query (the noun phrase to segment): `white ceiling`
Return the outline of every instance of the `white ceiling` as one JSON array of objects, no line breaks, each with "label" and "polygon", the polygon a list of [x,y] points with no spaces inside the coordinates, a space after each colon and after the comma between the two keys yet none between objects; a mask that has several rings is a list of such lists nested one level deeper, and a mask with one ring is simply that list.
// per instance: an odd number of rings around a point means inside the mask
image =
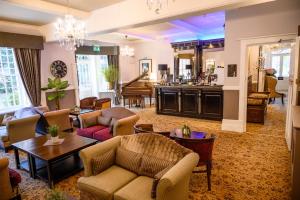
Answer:
[{"label": "white ceiling", "polygon": [[113,4],[118,3],[125,0],[42,0],[44,1],[53,3],[61,5],[70,7],[76,9],[85,11],[89,11],[89,12],[94,10],[108,6]]},{"label": "white ceiling", "polygon": [[124,35],[128,35],[130,37],[129,41],[133,41],[150,40],[167,40],[171,42],[185,41],[190,40],[194,40],[199,39],[204,40],[220,38],[224,37],[225,11],[218,12],[212,13],[206,15],[194,16],[186,18],[174,20],[168,22],[151,25],[137,28],[129,29],[123,29],[118,32],[101,35],[92,38],[109,42],[123,43],[128,41],[124,39]]},{"label": "white ceiling", "polygon": [[58,18],[69,12],[79,18],[83,18],[88,17],[91,11],[124,1],[125,0],[69,0],[69,7],[68,4],[68,0],[0,0],[0,20],[20,23],[32,25],[44,25],[50,23],[54,21]]}]

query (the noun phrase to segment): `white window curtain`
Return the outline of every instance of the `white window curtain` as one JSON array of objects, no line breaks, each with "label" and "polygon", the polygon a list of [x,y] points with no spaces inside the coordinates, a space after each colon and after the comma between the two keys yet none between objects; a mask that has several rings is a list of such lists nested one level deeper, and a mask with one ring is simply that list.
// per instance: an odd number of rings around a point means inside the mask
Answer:
[{"label": "white window curtain", "polygon": [[78,54],[76,55],[77,65],[78,78],[79,86],[79,95],[80,99],[93,96],[98,97],[98,93],[102,91],[106,91],[108,87],[108,83],[106,82],[102,73],[103,69],[107,68],[108,66],[108,59],[106,55],[84,55]]}]

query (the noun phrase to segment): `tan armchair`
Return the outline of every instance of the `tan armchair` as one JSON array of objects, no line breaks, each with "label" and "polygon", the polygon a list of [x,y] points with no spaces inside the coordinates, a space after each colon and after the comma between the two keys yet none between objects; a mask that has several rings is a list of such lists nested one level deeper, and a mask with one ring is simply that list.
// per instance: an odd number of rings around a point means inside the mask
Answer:
[{"label": "tan armchair", "polygon": [[92,159],[109,151],[121,147],[139,154],[156,157],[156,158],[171,161],[178,161],[158,180],[158,184],[156,190],[156,200],[188,200],[189,182],[193,169],[196,167],[199,160],[199,155],[183,147],[165,136],[151,133],[142,133],[138,134],[125,136],[118,136],[80,151],[80,156],[84,165],[84,177],[78,178],[78,187],[80,191],[81,200],[91,199],[96,200],[152,200],[151,195],[154,178],[146,176],[139,176],[138,173],[133,172],[114,164],[110,167],[97,175],[92,175]]},{"label": "tan armchair", "polygon": [[35,132],[37,121],[39,120],[40,116],[41,115],[33,115],[25,118],[12,120],[7,122],[6,124],[6,128],[1,129],[0,131],[1,137],[1,146],[4,147],[6,151],[10,146],[12,144],[16,142],[17,142],[32,138],[36,136],[36,132]]},{"label": "tan armchair", "polygon": [[284,104],[284,94],[282,93],[280,93],[276,91],[277,79],[275,77],[271,76],[266,76],[266,81],[267,89],[269,93],[269,99],[275,101],[275,98],[281,98],[282,104]]},{"label": "tan armchair", "polygon": [[57,125],[58,126],[60,131],[63,131],[72,130],[73,128],[69,115],[70,115],[70,109],[61,109],[63,110],[59,110],[47,112],[44,113],[44,116],[47,121],[49,126],[53,125]]},{"label": "tan armchair", "polygon": [[9,170],[8,168],[9,162],[8,158],[5,157],[0,159],[0,196],[0,200],[6,200],[11,199],[15,197],[19,197],[15,199],[20,199],[20,195],[18,194],[18,190],[14,188],[13,187],[10,181]]}]

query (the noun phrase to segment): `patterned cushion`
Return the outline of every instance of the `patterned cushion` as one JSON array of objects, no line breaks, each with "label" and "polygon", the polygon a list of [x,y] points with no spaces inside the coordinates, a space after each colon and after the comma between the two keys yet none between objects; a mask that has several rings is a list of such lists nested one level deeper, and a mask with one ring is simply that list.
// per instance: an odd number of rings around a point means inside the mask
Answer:
[{"label": "patterned cushion", "polygon": [[174,165],[171,165],[167,167],[161,171],[157,173],[154,177],[154,178],[151,191],[151,198],[155,199],[156,198],[157,186],[159,182],[163,175],[169,171]]},{"label": "patterned cushion", "polygon": [[98,124],[98,118],[96,117],[89,117],[91,118],[87,118],[83,120],[83,126],[85,127],[89,127],[94,126]]},{"label": "patterned cushion", "polygon": [[117,149],[116,156],[116,161],[115,163],[120,166],[126,169],[136,173],[138,174],[139,173],[139,169],[141,164],[142,154],[141,154],[127,150],[123,148],[118,147]]},{"label": "patterned cushion", "polygon": [[247,104],[250,105],[261,105],[265,102],[264,101],[263,99],[256,99],[248,98],[247,100]]},{"label": "patterned cushion", "polygon": [[109,128],[107,127],[105,128],[100,130],[94,133],[93,138],[99,141],[104,141],[109,139],[113,137],[112,136],[109,131]]},{"label": "patterned cushion", "polygon": [[266,98],[267,100],[268,96],[267,94],[255,93],[251,93],[249,96],[249,97],[254,98]]},{"label": "patterned cushion", "polygon": [[109,126],[112,119],[111,117],[98,116],[98,124],[105,125],[105,126]]},{"label": "patterned cushion", "polygon": [[149,177],[154,178],[155,175],[160,172],[166,168],[170,166],[172,166],[177,162],[165,160],[154,157],[153,156],[143,155],[140,169],[139,174],[140,175],[148,176]]},{"label": "patterned cushion", "polygon": [[21,181],[21,177],[19,173],[16,171],[12,169],[8,168],[9,172],[10,182],[12,186],[12,187],[16,187]]},{"label": "patterned cushion", "polygon": [[92,168],[92,174],[95,175],[96,175],[107,169],[113,165],[115,160],[115,149],[111,149],[105,153],[96,157],[92,158],[91,162]]},{"label": "patterned cushion", "polygon": [[112,118],[110,124],[109,128],[109,132],[113,134],[113,131],[114,125],[117,121],[117,119],[116,118]]},{"label": "patterned cushion", "polygon": [[95,132],[96,132],[105,128],[106,128],[105,126],[97,125],[98,126],[94,126],[86,128],[81,128],[77,129],[77,134],[81,136],[86,137],[93,138]]}]

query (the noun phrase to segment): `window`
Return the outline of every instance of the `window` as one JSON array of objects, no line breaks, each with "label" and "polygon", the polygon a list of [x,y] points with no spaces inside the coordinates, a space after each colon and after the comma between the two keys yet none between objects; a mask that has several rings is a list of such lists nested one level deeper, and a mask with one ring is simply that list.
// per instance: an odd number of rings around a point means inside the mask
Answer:
[{"label": "window", "polygon": [[186,69],[186,65],[190,65],[190,61],[192,60],[188,59],[181,59],[180,57],[179,62],[179,76],[183,76],[186,77],[188,76],[189,70]]},{"label": "window", "polygon": [[77,56],[76,54],[77,66],[78,75],[79,89],[79,95],[80,99],[91,96],[95,96],[97,97],[99,92],[103,91],[107,91],[108,85],[104,78],[102,74],[103,69],[108,67],[108,59],[106,55],[84,55],[78,54]]},{"label": "window", "polygon": [[280,77],[289,77],[290,61],[290,55],[291,49],[289,48],[287,49],[282,49],[274,51],[272,51],[271,58],[271,64],[272,68],[273,68],[277,71],[275,75],[275,76]]},{"label": "window", "polygon": [[12,48],[0,47],[0,112],[6,112],[4,111],[14,110],[23,107],[29,106],[30,102],[22,82],[15,59],[13,50]]}]

